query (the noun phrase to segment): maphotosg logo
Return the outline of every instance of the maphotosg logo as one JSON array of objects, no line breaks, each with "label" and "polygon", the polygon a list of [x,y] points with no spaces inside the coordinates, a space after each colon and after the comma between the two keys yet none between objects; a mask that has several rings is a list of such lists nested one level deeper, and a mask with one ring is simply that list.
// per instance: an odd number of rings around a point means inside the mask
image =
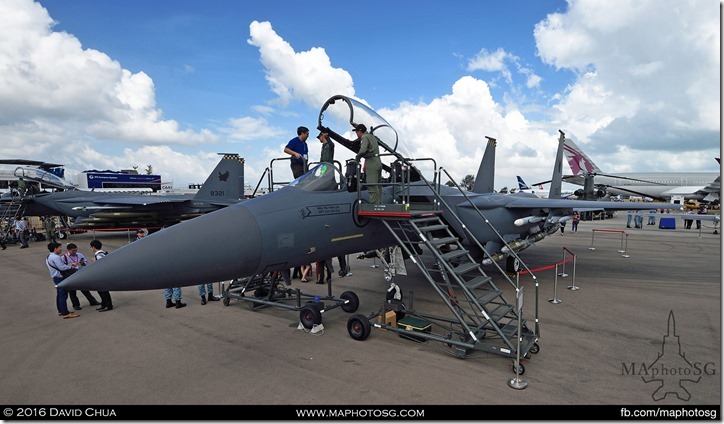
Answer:
[{"label": "maphotosg logo", "polygon": [[674,313],[670,311],[667,328],[667,333],[664,335],[661,350],[656,359],[649,364],[645,363],[622,363],[622,375],[633,375],[640,376],[645,383],[657,383],[658,386],[651,396],[655,402],[665,399],[668,395],[672,395],[683,401],[687,401],[692,397],[686,387],[700,382],[702,375],[716,375],[715,363],[690,362],[682,351],[681,343],[679,337],[676,333]]}]

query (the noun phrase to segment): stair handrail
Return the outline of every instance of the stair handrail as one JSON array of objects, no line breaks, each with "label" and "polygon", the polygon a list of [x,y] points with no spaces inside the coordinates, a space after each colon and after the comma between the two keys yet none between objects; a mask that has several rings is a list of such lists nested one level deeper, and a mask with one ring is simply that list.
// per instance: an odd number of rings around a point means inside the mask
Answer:
[{"label": "stair handrail", "polygon": [[[433,288],[443,300],[450,311],[454,314],[458,321],[464,328],[467,333],[472,335],[473,339],[477,340],[472,331],[469,327],[466,322],[451,303],[449,299],[449,296],[442,292],[437,284],[433,284]],[[401,247],[412,259],[418,255],[412,253],[407,247],[404,241],[400,239],[395,231],[394,231],[386,220],[382,220],[384,225],[397,241]],[[423,273],[429,281],[435,282],[433,277],[429,273],[418,261],[413,261]]]},{"label": "stair handrail", "polygon": [[[444,172],[453,184],[456,189],[463,195],[466,200],[474,209],[478,214],[493,231],[497,235],[499,239],[508,249],[514,258],[518,260],[521,265],[526,269],[536,283],[537,286],[537,277],[531,272],[529,268],[509,245],[502,236],[479,209],[475,205],[472,200],[443,167],[440,167],[440,172]],[[461,221],[457,215],[453,213],[456,219],[469,236],[491,261],[512,287],[516,287],[512,280],[508,275],[508,273],[503,271],[501,267],[493,260],[491,255],[486,251],[467,226]],[[446,202],[442,198],[440,199],[448,209],[452,210]]]}]

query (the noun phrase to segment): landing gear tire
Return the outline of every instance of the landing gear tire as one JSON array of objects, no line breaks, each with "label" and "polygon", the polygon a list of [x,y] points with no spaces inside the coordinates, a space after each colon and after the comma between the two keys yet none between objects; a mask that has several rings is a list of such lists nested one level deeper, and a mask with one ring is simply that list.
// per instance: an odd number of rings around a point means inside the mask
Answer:
[{"label": "landing gear tire", "polygon": [[61,231],[60,230],[57,234],[57,238],[61,240],[65,239],[67,238],[67,234],[65,232]]},{"label": "landing gear tire", "polygon": [[309,304],[301,308],[300,313],[300,321],[306,329],[312,329],[314,325],[321,324],[322,320],[321,312],[316,305]]},{"label": "landing gear tire", "polygon": [[398,311],[395,312],[396,316],[396,320],[399,322],[401,319],[405,318],[406,315],[404,311],[402,311],[407,309],[406,308],[404,304],[402,302],[401,304],[403,310],[402,310]]},{"label": "landing gear tire", "polygon": [[366,340],[369,336],[371,332],[371,326],[369,320],[364,315],[358,314],[350,316],[347,322],[347,329],[350,336],[355,340],[362,341]]},{"label": "landing gear tire", "polygon": [[525,372],[525,368],[523,364],[521,363],[519,364],[518,369],[517,371],[516,368],[515,362],[512,366],[512,371],[518,375],[523,375]]},{"label": "landing gear tire", "polygon": [[354,292],[350,291],[345,291],[340,295],[340,299],[349,301],[341,306],[342,310],[348,313],[353,313],[358,309],[359,305],[359,298]]}]

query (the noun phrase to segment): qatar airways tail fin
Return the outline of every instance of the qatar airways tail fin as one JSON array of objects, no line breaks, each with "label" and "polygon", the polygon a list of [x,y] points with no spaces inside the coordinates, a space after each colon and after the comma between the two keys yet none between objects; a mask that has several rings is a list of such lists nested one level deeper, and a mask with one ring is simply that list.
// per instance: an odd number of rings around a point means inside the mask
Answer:
[{"label": "qatar airways tail fin", "polygon": [[601,173],[602,171],[571,139],[565,138],[563,147],[565,155],[573,174],[576,175],[591,173]]}]

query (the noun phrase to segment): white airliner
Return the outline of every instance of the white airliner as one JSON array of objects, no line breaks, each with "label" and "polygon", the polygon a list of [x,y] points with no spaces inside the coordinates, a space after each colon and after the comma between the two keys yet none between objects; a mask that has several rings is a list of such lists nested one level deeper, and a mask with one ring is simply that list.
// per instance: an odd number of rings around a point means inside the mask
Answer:
[{"label": "white airliner", "polygon": [[613,195],[632,195],[648,197],[654,199],[668,199],[673,203],[681,203],[685,200],[693,199],[708,202],[718,202],[720,197],[720,173],[712,172],[649,172],[621,173],[617,175],[604,174],[591,160],[572,140],[566,138],[564,142],[564,152],[574,176],[565,178],[565,182],[583,186],[586,175],[594,175],[594,185],[597,190]]}]

